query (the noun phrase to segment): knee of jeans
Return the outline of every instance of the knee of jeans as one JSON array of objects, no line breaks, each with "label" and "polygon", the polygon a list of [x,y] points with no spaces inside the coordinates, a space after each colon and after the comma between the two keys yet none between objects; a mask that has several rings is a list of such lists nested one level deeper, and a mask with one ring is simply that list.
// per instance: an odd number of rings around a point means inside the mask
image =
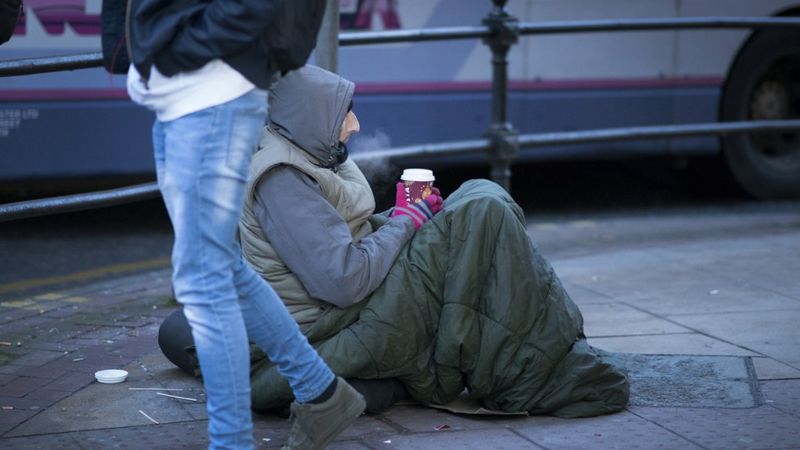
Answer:
[{"label": "knee of jeans", "polygon": [[212,300],[207,297],[201,297],[196,301],[183,302],[183,311],[187,322],[192,329],[214,330],[226,332],[224,329],[231,327],[245,329],[241,308],[236,298],[220,299]]},{"label": "knee of jeans", "polygon": [[177,265],[173,268],[174,272],[172,281],[175,294],[180,303],[203,303],[217,299],[238,298],[229,266],[212,266],[194,261],[190,263]]}]

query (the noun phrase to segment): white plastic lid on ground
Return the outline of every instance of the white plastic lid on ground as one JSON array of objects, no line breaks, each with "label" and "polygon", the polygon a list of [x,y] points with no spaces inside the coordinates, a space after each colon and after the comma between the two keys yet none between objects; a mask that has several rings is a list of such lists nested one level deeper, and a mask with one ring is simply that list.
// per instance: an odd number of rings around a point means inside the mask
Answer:
[{"label": "white plastic lid on ground", "polygon": [[111,384],[123,382],[128,377],[128,372],[124,370],[116,369],[108,369],[95,372],[95,377],[98,382],[102,383]]}]

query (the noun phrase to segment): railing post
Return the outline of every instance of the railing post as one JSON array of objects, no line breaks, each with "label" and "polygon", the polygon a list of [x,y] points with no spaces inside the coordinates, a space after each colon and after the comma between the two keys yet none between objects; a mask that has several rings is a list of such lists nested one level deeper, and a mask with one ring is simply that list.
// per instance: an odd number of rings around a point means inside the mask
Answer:
[{"label": "railing post", "polygon": [[339,30],[339,0],[327,0],[325,14],[318,36],[315,57],[315,61],[316,65],[331,72],[338,73],[338,52],[339,46],[338,42]]},{"label": "railing post", "polygon": [[492,30],[492,34],[482,40],[489,47],[492,53],[492,100],[491,123],[485,135],[492,141],[492,148],[489,158],[491,166],[490,177],[510,193],[511,187],[511,164],[519,152],[518,133],[507,120],[507,68],[508,64],[507,57],[510,47],[518,41],[518,20],[507,12],[504,8],[508,0],[493,0],[494,6],[486,18],[481,22]]}]

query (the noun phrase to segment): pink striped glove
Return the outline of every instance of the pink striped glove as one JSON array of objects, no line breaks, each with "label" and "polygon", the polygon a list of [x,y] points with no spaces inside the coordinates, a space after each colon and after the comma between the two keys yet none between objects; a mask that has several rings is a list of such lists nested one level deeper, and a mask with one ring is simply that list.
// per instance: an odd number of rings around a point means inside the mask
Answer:
[{"label": "pink striped glove", "polygon": [[439,191],[435,186],[432,190],[432,194],[420,202],[409,205],[407,201],[403,183],[399,181],[396,186],[396,203],[389,217],[407,216],[411,218],[415,226],[415,229],[419,229],[422,225],[443,209],[443,200]]}]

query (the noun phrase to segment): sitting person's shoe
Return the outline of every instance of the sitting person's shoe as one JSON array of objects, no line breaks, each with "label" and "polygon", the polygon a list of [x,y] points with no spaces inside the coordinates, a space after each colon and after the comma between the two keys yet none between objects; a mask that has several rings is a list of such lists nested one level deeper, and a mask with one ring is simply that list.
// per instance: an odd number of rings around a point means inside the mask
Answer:
[{"label": "sitting person's shoe", "polygon": [[394,378],[380,379],[361,379],[351,378],[346,381],[365,398],[366,406],[366,413],[373,414],[378,414],[388,409],[398,401],[409,397],[404,385]]},{"label": "sitting person's shoe", "polygon": [[299,404],[295,401],[291,405],[291,427],[288,442],[281,448],[286,449],[322,449],[362,414],[366,406],[364,398],[343,379],[338,377],[335,391],[329,399],[321,403],[316,404],[310,403]]}]

